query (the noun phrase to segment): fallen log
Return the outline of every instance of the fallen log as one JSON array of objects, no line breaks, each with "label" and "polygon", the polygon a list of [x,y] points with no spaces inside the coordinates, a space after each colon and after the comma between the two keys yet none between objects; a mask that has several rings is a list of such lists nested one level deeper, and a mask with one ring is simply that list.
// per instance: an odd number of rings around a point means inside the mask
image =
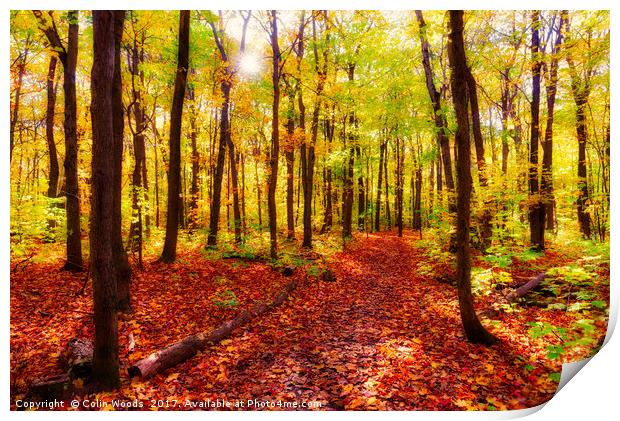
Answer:
[{"label": "fallen log", "polygon": [[90,376],[92,371],[93,353],[93,345],[91,340],[78,338],[74,338],[69,340],[65,348],[59,357],[59,363],[66,371],[70,373],[72,377],[83,378]]},{"label": "fallen log", "polygon": [[160,372],[176,365],[192,357],[209,346],[219,342],[229,337],[234,330],[246,324],[255,317],[266,313],[277,307],[286,301],[291,293],[297,286],[297,281],[293,280],[278,294],[270,304],[257,304],[248,310],[244,310],[234,318],[223,323],[215,329],[209,332],[203,332],[188,336],[180,341],[153,353],[147,357],[139,361],[128,369],[128,373],[130,377],[140,376],[144,378],[148,378]]},{"label": "fallen log", "polygon": [[35,400],[50,401],[56,399],[62,399],[71,395],[71,377],[66,373],[64,373],[43,379],[37,380],[30,385],[28,392],[26,396],[28,400]]},{"label": "fallen log", "polygon": [[546,272],[543,272],[533,277],[526,283],[510,292],[507,296],[508,302],[513,302],[524,296],[531,290],[535,288],[544,280],[546,276]]}]

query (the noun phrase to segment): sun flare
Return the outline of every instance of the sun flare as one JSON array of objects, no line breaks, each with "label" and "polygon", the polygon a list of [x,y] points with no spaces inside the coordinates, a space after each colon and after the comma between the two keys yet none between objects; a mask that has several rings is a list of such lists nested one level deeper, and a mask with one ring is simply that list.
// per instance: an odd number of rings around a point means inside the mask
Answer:
[{"label": "sun flare", "polygon": [[245,53],[240,60],[240,70],[244,75],[251,76],[255,75],[260,72],[261,68],[260,58],[256,55],[252,53]]}]

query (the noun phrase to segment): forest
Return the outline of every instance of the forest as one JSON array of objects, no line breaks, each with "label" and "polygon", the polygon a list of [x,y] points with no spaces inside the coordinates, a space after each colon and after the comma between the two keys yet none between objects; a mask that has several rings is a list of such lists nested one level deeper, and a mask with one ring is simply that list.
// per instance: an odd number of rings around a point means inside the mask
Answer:
[{"label": "forest", "polygon": [[11,10],[10,15],[10,387],[12,410],[507,410],[534,407],[554,397],[564,363],[593,356],[604,343],[609,313],[610,155],[610,11],[541,10],[415,11],[268,10],[164,11]]}]

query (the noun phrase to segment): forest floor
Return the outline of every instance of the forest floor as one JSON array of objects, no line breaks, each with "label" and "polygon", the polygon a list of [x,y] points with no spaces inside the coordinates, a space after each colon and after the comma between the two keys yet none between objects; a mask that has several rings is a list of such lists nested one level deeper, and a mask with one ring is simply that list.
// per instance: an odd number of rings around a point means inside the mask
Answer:
[{"label": "forest floor", "polygon": [[[579,312],[536,306],[496,306],[503,295],[500,289],[476,297],[476,305],[484,323],[501,341],[492,347],[470,344],[463,334],[455,287],[437,280],[452,269],[422,246],[417,233],[406,232],[401,239],[391,232],[361,235],[328,259],[337,281],[323,282],[307,264],[298,268],[294,274],[301,282],[287,303],[234,332],[231,338],[211,347],[187,361],[148,380],[127,378],[127,367],[147,355],[190,334],[211,329],[258,300],[270,300],[289,280],[268,262],[238,259],[214,259],[200,249],[181,253],[178,261],[171,265],[147,263],[142,271],[136,270],[132,288],[133,313],[121,317],[119,324],[122,385],[118,390],[78,398],[111,402],[115,399],[142,402],[144,409],[191,409],[186,402],[244,402],[244,409],[256,409],[259,402],[269,402],[275,410],[293,402],[316,409],[499,410],[531,407],[549,400],[556,390],[562,360],[585,358],[605,334],[606,320],[603,309],[593,323],[594,330],[588,343],[568,349],[561,358],[548,359],[549,346],[559,342],[553,335],[532,335],[528,323],[541,322],[566,329],[586,316]],[[57,363],[58,355],[69,338],[93,336],[91,290],[89,285],[84,295],[77,296],[86,275],[58,272],[59,262],[32,264],[11,276],[11,372],[12,408],[33,380],[62,372]],[[508,271],[517,279],[529,277],[541,269],[571,264],[571,258],[549,251],[546,256],[512,265]],[[608,266],[597,267],[596,291],[603,297],[608,293]],[[498,268],[487,264],[489,273],[502,273]],[[130,335],[136,340],[133,349],[129,349]]]}]

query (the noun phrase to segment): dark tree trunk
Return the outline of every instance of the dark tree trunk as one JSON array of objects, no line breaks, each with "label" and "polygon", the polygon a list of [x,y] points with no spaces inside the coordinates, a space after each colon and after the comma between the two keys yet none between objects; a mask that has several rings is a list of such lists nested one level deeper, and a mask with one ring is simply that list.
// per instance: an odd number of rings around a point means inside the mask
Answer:
[{"label": "dark tree trunk", "polygon": [[[571,87],[576,107],[576,128],[578,144],[578,161],[577,166],[578,186],[579,192],[577,200],[577,215],[581,233],[584,238],[589,239],[591,236],[591,222],[590,215],[587,211],[587,206],[589,201],[588,178],[586,159],[586,146],[588,135],[587,130],[586,109],[591,88],[590,81],[593,72],[591,62],[585,65],[585,73],[582,77],[578,74],[577,69],[572,57],[571,49],[567,47],[566,54],[566,58],[568,63],[571,76]],[[563,10],[561,15],[567,26],[567,32],[570,36],[570,31],[568,27],[568,11]]]},{"label": "dark tree trunk", "polygon": [[295,226],[294,203],[294,162],[295,140],[294,134],[295,128],[295,110],[294,106],[295,102],[295,95],[293,90],[287,86],[287,93],[289,104],[287,119],[287,141],[285,147],[285,152],[287,175],[286,208],[287,206],[287,239],[292,241],[295,237]]},{"label": "dark tree trunk", "polygon": [[[332,198],[333,194],[332,187],[332,171],[331,164],[327,161],[325,172],[325,202],[324,219],[320,234],[322,234],[331,229],[333,222],[333,207]],[[333,113],[331,119],[325,118],[325,137],[327,153],[331,154],[331,147],[333,140],[335,125]]]},{"label": "dark tree trunk", "polygon": [[213,179],[213,188],[210,217],[209,232],[207,246],[214,247],[217,243],[217,236],[219,228],[222,183],[223,179],[226,153],[226,149],[232,142],[230,139],[230,124],[229,120],[231,84],[230,77],[231,75],[228,66],[228,57],[219,37],[214,24],[210,23],[216,44],[219,50],[221,59],[224,66],[225,75],[220,83],[220,87],[223,99],[220,109],[219,139],[215,172]]},{"label": "dark tree trunk", "polygon": [[531,127],[528,180],[529,190],[529,210],[528,214],[530,227],[530,240],[532,248],[538,250],[544,250],[545,246],[544,241],[545,209],[544,204],[541,199],[541,193],[539,187],[539,168],[538,159],[539,137],[540,87],[541,63],[538,57],[540,46],[539,30],[540,20],[540,11],[532,11],[532,45],[531,49],[532,59],[532,90],[531,113]]},{"label": "dark tree trunk", "polygon": [[392,221],[390,209],[389,194],[389,187],[388,164],[388,155],[389,149],[387,146],[387,140],[386,142],[386,147],[384,153],[385,154],[383,162],[384,166],[384,170],[385,192],[385,204],[386,214],[387,226],[388,230],[392,228]]},{"label": "dark tree trunk", "polygon": [[377,193],[375,207],[375,220],[374,227],[375,231],[380,231],[381,211],[381,206],[383,178],[383,164],[387,142],[387,139],[384,139],[380,145],[380,152],[379,161],[378,176]]},{"label": "dark tree trunk", "polygon": [[140,68],[143,59],[142,46],[138,46],[137,33],[134,38],[132,48],[128,50],[128,61],[130,64],[130,71],[132,79],[132,105],[128,110],[128,120],[130,123],[131,111],[133,111],[134,124],[132,129],[134,157],[134,166],[132,176],[132,215],[129,233],[128,249],[134,252],[138,252],[139,266],[142,267],[143,231],[143,212],[145,200],[144,193],[144,184],[143,169],[146,158],[145,141],[144,133],[146,129],[146,123],[144,101],[142,97],[142,72]]},{"label": "dark tree trunk", "polygon": [[164,247],[159,261],[166,263],[172,263],[176,258],[176,252],[179,218],[179,203],[181,190],[180,169],[181,153],[180,142],[182,122],[182,116],[189,62],[189,38],[190,10],[180,10],[178,53],[177,67],[170,120],[169,153],[168,187],[166,233]]},{"label": "dark tree trunk", "polygon": [[478,220],[480,241],[482,250],[486,250],[491,245],[492,229],[492,222],[493,216],[491,212],[491,200],[485,197],[488,184],[488,179],[483,140],[480,122],[480,116],[476,83],[475,79],[469,67],[467,67],[467,88],[471,114],[472,129],[475,146],[479,183],[481,188],[478,196],[482,203],[482,209]]},{"label": "dark tree trunk", "polygon": [[403,202],[404,180],[404,172],[403,168],[404,164],[404,141],[397,135],[396,142],[396,169],[395,173],[396,181],[396,223],[398,230],[398,236],[402,238],[403,232]]},{"label": "dark tree trunk", "polygon": [[[57,63],[57,57],[52,55],[49,63],[46,88],[47,88],[46,120],[46,138],[48,147],[49,159],[49,175],[47,196],[52,199],[58,196],[59,168],[56,145],[54,138],[54,122],[56,98],[56,92],[54,84],[55,80],[55,71]],[[50,220],[47,225],[51,228],[56,226],[55,220]]]},{"label": "dark tree trunk", "polygon": [[272,259],[277,259],[277,219],[276,194],[278,170],[279,152],[279,124],[280,80],[280,50],[278,40],[277,14],[276,10],[271,10],[270,15],[271,26],[270,41],[273,55],[272,62],[272,78],[273,92],[272,115],[271,149],[269,157],[269,167],[270,169],[268,183],[268,209],[270,236],[270,255]]},{"label": "dark tree trunk", "polygon": [[416,15],[419,26],[419,31],[422,53],[422,60],[425,73],[426,84],[432,104],[435,124],[445,178],[445,184],[448,195],[450,211],[454,213],[454,180],[452,172],[452,165],[450,153],[450,146],[447,134],[447,120],[442,110],[441,101],[441,96],[435,87],[433,70],[431,65],[430,48],[426,34],[427,26],[420,10],[416,10]]},{"label": "dark tree trunk", "polygon": [[242,240],[241,225],[241,217],[239,193],[238,168],[238,161],[235,147],[229,132],[228,139],[228,144],[229,166],[231,178],[233,198],[233,221],[235,237],[235,242],[240,244]]},{"label": "dark tree trunk", "polygon": [[199,188],[200,157],[197,146],[197,128],[196,123],[197,115],[195,95],[193,86],[188,86],[188,98],[190,101],[190,113],[189,117],[190,125],[190,135],[192,155],[191,180],[189,214],[189,227],[194,230],[198,225],[198,210]]},{"label": "dark tree trunk", "polygon": [[457,167],[457,220],[456,235],[457,285],[461,318],[467,338],[472,342],[488,345],[494,344],[498,340],[485,329],[476,315],[471,288],[471,261],[469,239],[471,195],[472,185],[471,171],[470,140],[467,89],[467,67],[463,37],[463,11],[450,11],[450,29],[449,58],[451,70],[451,85],[454,108],[458,125],[455,138],[458,150]]},{"label": "dark tree trunk", "polygon": [[93,144],[92,163],[92,196],[90,226],[90,271],[93,281],[93,291],[95,334],[93,362],[93,381],[103,389],[111,389],[120,386],[119,374],[116,285],[113,232],[114,218],[114,185],[115,173],[114,164],[109,158],[114,155],[115,148],[113,106],[113,85],[115,62],[115,26],[114,11],[93,11],[93,64],[91,78],[92,99],[91,106]]},{"label": "dark tree trunk", "polygon": [[561,47],[563,19],[561,16],[556,35],[556,39],[551,52],[552,56],[548,68],[546,79],[547,109],[547,115],[543,146],[542,174],[541,181],[541,189],[544,196],[546,217],[546,229],[552,231],[555,229],[555,201],[553,187],[553,135],[554,111],[558,79],[558,54]]},{"label": "dark tree trunk", "polygon": [[[15,128],[17,124],[19,113],[21,94],[21,90],[26,69],[26,64],[29,51],[27,47],[21,55],[21,59],[17,65],[18,67],[18,73],[17,82],[14,93],[14,101],[11,108],[10,127],[10,160],[11,162],[15,143]],[[49,98],[49,86],[48,88],[48,100]],[[52,90],[53,88],[53,81],[52,83]],[[54,59],[55,55],[51,58]],[[51,61],[50,66],[51,68]]]},{"label": "dark tree trunk", "polygon": [[112,92],[112,107],[114,131],[113,163],[114,169],[113,190],[113,217],[112,232],[113,250],[116,273],[117,305],[117,310],[128,313],[131,309],[130,293],[131,271],[127,255],[123,246],[122,234],[121,230],[122,226],[121,200],[122,196],[122,167],[124,124],[124,116],[122,100],[121,53],[121,45],[125,16],[125,11],[114,11],[114,70]]},{"label": "dark tree trunk", "polygon": [[65,120],[64,124],[65,138],[65,177],[66,199],[67,231],[67,261],[63,269],[73,271],[81,271],[83,267],[81,240],[79,191],[78,176],[78,152],[76,96],[76,88],[75,81],[78,47],[78,11],[69,11],[69,33],[66,58],[64,64],[64,79],[63,86],[65,97]]},{"label": "dark tree trunk", "polygon": [[[366,207],[365,186],[363,173],[360,170],[360,174],[358,177],[358,231],[365,231]],[[361,148],[358,144],[356,147],[356,155],[358,160],[361,164]]]}]

